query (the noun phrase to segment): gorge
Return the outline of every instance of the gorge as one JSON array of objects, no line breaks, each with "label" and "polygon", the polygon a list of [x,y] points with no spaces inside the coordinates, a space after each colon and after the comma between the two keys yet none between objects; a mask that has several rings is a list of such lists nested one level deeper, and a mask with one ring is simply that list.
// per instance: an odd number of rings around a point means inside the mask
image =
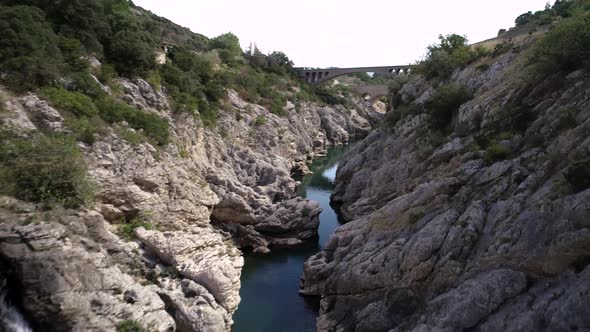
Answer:
[{"label": "gorge", "polygon": [[[414,66],[398,66],[382,74],[339,76],[338,82],[309,83],[282,51],[264,55],[255,47],[243,52],[236,36],[230,33],[208,39],[124,0],[83,0],[71,2],[0,0],[0,151],[0,331],[582,331],[590,329],[590,64],[590,6],[587,1],[561,0],[541,11],[519,16],[515,27],[494,38],[471,45],[461,35],[442,36]],[[352,87],[388,86],[387,97],[353,96]],[[308,80],[333,78],[348,69],[333,69],[330,76],[326,70],[310,69]]]}]

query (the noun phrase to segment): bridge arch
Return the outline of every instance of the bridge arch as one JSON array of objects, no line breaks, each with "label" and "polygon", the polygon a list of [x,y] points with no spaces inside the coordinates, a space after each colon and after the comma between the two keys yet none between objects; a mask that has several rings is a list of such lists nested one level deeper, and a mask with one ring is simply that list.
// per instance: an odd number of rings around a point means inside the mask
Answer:
[{"label": "bridge arch", "polygon": [[320,69],[298,69],[301,73],[307,83],[314,84],[320,84],[322,83],[340,76],[364,72],[366,73],[371,72],[375,74],[395,75],[408,74],[411,70],[413,66],[411,65],[397,65],[393,66],[373,67],[340,68]]}]

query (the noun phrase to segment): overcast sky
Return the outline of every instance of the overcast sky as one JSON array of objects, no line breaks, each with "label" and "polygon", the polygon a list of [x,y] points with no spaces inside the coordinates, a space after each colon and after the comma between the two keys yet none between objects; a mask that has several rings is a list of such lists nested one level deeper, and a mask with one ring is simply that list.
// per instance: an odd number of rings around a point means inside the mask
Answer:
[{"label": "overcast sky", "polygon": [[134,0],[135,4],[211,38],[229,31],[239,36],[243,50],[251,43],[256,43],[264,53],[275,50],[285,52],[296,66],[317,67],[343,67],[399,65],[413,63],[424,55],[426,46],[436,42],[439,34],[457,33],[467,35],[471,43],[495,37],[499,29],[513,27],[515,18],[522,13],[543,9],[548,0],[496,0],[492,1],[474,0],[407,0],[403,1],[389,0],[299,0],[293,1],[268,0]]}]

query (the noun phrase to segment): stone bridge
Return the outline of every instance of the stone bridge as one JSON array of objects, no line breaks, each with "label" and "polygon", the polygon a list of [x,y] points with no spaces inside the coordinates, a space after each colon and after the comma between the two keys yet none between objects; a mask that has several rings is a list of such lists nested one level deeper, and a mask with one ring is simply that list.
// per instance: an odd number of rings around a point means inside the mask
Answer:
[{"label": "stone bridge", "polygon": [[389,93],[389,87],[386,85],[358,85],[354,86],[350,86],[350,91],[366,100],[375,101],[380,97],[387,96]]},{"label": "stone bridge", "polygon": [[298,68],[301,74],[304,78],[305,82],[312,84],[320,84],[340,76],[356,73],[366,73],[371,72],[379,75],[396,75],[409,73],[414,66],[410,65],[395,65],[393,66],[371,67],[342,68],[312,69]]}]

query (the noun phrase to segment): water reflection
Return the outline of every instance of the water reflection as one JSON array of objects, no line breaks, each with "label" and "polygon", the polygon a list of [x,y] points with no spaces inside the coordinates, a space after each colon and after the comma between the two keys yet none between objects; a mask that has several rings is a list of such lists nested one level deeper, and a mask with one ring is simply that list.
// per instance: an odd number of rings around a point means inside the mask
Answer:
[{"label": "water reflection", "polygon": [[314,161],[310,167],[313,174],[299,179],[302,183],[298,191],[299,195],[318,202],[323,210],[320,216],[319,237],[293,248],[286,249],[276,248],[269,254],[245,253],[245,265],[241,275],[242,287],[240,293],[242,300],[237,311],[234,316],[233,332],[268,331],[315,331],[317,314],[319,309],[319,299],[312,297],[303,297],[298,294],[300,278],[305,260],[320,250],[339,223],[337,214],[330,206],[330,195],[338,163],[346,150],[345,147],[330,148],[327,155]]}]

